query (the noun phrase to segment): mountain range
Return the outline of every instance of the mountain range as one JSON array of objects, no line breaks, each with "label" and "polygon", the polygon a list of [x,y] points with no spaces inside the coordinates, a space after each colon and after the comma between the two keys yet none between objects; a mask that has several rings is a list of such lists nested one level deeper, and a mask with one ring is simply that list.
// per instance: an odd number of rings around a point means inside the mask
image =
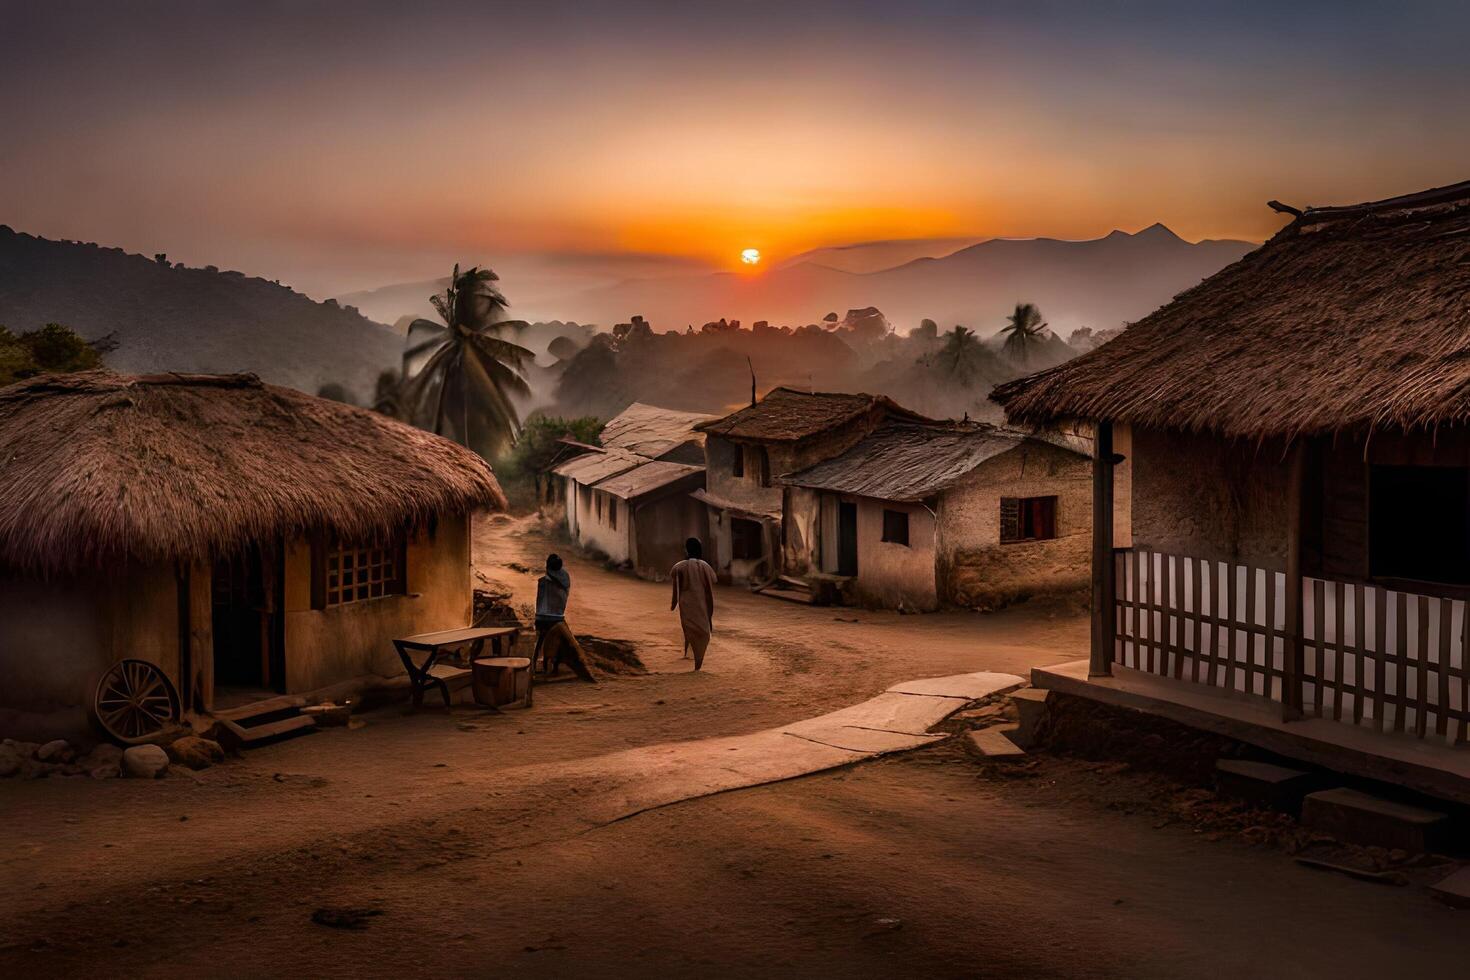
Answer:
[{"label": "mountain range", "polygon": [[167,371],[215,373],[252,372],[271,382],[314,393],[329,384],[340,384],[358,400],[370,400],[378,373],[400,363],[404,340],[392,330],[330,300],[320,303],[281,284],[211,267],[188,269],[161,256],[147,257],[89,243],[50,240],[16,232],[0,224],[0,324],[21,332],[55,321],[70,327],[89,340],[113,333],[118,346],[105,358],[108,366],[128,374]]},{"label": "mountain range", "polygon": [[663,330],[721,317],[795,324],[816,322],[829,312],[876,305],[900,331],[910,329],[925,317],[936,320],[942,329],[961,323],[988,337],[1005,324],[1005,316],[1019,301],[1037,304],[1053,328],[1064,335],[1075,327],[1112,328],[1136,320],[1253,249],[1253,243],[1227,240],[1185,241],[1160,223],[1133,234],[1117,231],[1095,240],[990,239],[939,257],[922,257],[874,272],[852,272],[822,264],[823,254],[757,274],[734,273],[627,280],[566,298],[561,316],[606,324],[639,313]]}]

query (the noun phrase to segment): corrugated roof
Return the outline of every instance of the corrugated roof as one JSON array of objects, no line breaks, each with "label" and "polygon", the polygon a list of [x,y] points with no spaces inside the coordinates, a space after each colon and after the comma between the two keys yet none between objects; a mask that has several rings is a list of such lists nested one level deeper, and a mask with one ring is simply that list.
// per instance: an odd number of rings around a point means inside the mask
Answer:
[{"label": "corrugated roof", "polygon": [[950,487],[982,463],[1029,440],[1025,434],[976,423],[926,424],[888,421],[843,454],[781,479],[784,484],[895,501],[918,501]]},{"label": "corrugated roof", "polygon": [[572,479],[583,485],[590,485],[632,469],[646,462],[645,458],[619,450],[607,450],[578,456],[555,467],[553,473]]},{"label": "corrugated roof", "polygon": [[703,467],[664,461],[651,461],[597,483],[594,488],[624,500],[633,500],[684,481],[703,475]]},{"label": "corrugated roof", "polygon": [[1250,439],[1384,428],[1403,430],[1470,423],[1470,182],[1353,207],[1308,209],[1264,245],[1126,329],[1119,337],[1061,366],[997,387],[992,394],[1014,422],[1040,423],[1062,418],[1101,420]]},{"label": "corrugated roof", "polygon": [[714,420],[712,415],[674,410],[635,402],[606,423],[599,438],[604,447],[621,449],[655,459],[690,441],[703,445],[704,435],[696,430],[696,425]]},{"label": "corrugated roof", "polygon": [[719,436],[760,441],[794,441],[827,431],[852,421],[880,405],[896,416],[923,421],[923,417],[905,409],[885,397],[866,394],[807,392],[785,387],[777,387],[755,404],[719,419],[703,423],[697,427],[701,431]]}]

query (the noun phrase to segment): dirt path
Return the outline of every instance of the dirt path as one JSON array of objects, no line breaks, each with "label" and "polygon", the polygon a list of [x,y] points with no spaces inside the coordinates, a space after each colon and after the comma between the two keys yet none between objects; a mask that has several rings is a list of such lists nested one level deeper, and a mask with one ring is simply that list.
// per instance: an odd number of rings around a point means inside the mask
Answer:
[{"label": "dirt path", "polygon": [[[634,640],[654,674],[591,686],[564,683],[539,689],[534,711],[490,717],[469,708],[409,715],[396,708],[370,713],[362,730],[336,730],[252,752],[243,761],[159,782],[69,780],[0,783],[7,846],[0,850],[0,975],[273,975],[776,976],[1133,976],[1453,974],[1461,953],[1447,944],[1459,921],[1414,890],[1384,888],[1303,871],[1275,852],[1201,841],[1186,831],[1102,807],[1103,777],[1057,763],[1005,780],[947,744],[898,759],[682,803],[619,820],[631,793],[682,740],[743,736],[868,699],[898,680],[982,670],[1014,671],[1079,656],[1087,626],[1078,612],[1038,603],[996,616],[961,614],[913,617],[802,607],[723,588],[717,597],[716,636],[705,671],[695,675],[681,659],[666,590],[572,560],[574,626],[581,632]],[[548,544],[525,522],[488,525],[475,543],[480,570],[528,603],[535,577],[508,566],[538,564]],[[320,908],[363,910],[362,929],[329,928],[310,919]]]}]

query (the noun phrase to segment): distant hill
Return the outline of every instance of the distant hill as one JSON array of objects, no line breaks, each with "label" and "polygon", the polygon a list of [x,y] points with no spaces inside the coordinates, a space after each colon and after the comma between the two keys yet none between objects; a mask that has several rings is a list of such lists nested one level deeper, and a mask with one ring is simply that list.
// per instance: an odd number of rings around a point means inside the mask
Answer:
[{"label": "distant hill", "polygon": [[922,258],[942,257],[981,241],[976,237],[951,238],[903,239],[858,243],[849,245],[820,248],[801,253],[779,263],[779,269],[804,264],[811,264],[850,273],[866,274],[881,271]]},{"label": "distant hill", "polygon": [[1005,316],[1017,302],[1037,303],[1053,329],[1064,336],[1081,325],[1103,330],[1137,320],[1256,247],[1243,241],[1186,242],[1160,224],[1134,234],[1116,231],[1100,239],[1085,241],[992,239],[937,258],[921,258],[872,273],[847,272],[808,260],[755,275],[725,274],[630,280],[569,297],[560,315],[581,321],[609,322],[638,312],[662,331],[725,317],[793,324],[816,322],[827,312],[876,305],[901,330],[911,329],[924,317],[935,319],[943,329],[960,322],[987,336],[1005,324]]},{"label": "distant hill", "polygon": [[188,268],[98,245],[38,238],[0,225],[0,323],[19,332],[55,321],[69,326],[88,339],[115,332],[119,345],[105,360],[110,367],[123,372],[254,372],[265,380],[314,394],[325,384],[340,383],[362,403],[370,399],[378,372],[400,365],[404,339],[388,328],[332,301],[319,303],[284,286],[237,272]]}]

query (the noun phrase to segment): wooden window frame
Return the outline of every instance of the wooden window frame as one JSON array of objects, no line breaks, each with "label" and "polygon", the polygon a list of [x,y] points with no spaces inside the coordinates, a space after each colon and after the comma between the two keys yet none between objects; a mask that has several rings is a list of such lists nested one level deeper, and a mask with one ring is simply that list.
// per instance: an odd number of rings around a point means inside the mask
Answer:
[{"label": "wooden window frame", "polygon": [[[1057,521],[1058,499],[1057,495],[1039,495],[1030,497],[1000,497],[1000,544],[1012,544],[1051,540],[1057,539]],[[1035,527],[1027,527],[1034,513],[1033,504],[1041,502],[1050,508],[1047,522],[1050,526],[1050,534],[1038,534]]]},{"label": "wooden window frame", "polygon": [[[910,547],[910,515],[908,511],[884,508],[882,512],[882,530],[881,541],[905,547]],[[901,520],[901,530],[897,527]]]},{"label": "wooden window frame", "polygon": [[365,544],[343,543],[320,537],[312,542],[312,608],[322,610],[397,595],[407,595],[407,536],[400,533],[389,540]]}]

